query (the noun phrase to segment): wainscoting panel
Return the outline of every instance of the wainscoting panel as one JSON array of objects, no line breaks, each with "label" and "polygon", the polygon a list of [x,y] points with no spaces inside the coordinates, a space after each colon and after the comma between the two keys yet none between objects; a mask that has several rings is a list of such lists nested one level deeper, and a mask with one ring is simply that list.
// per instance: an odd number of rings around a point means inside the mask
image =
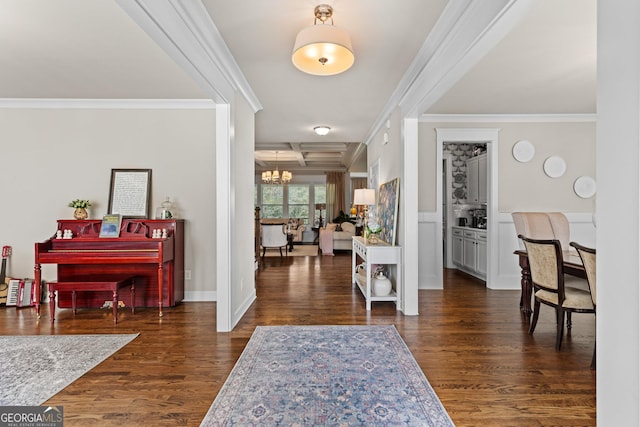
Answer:
[{"label": "wainscoting panel", "polygon": [[[520,283],[521,275],[517,257],[513,251],[522,248],[521,243],[517,237],[514,224],[510,213],[498,213],[493,229],[489,227],[488,264],[487,287],[491,289],[502,289],[509,290],[520,289]],[[420,212],[419,217],[419,289],[442,289],[442,264],[443,260],[442,251],[442,240],[441,221],[434,212]],[[570,240],[595,248],[595,239],[596,235],[591,213],[565,213],[570,223]]]},{"label": "wainscoting panel", "polygon": [[432,219],[428,220],[419,214],[418,234],[419,233],[419,251],[418,258],[419,260],[418,273],[419,282],[418,289],[443,289],[442,268],[442,237],[441,233],[436,233],[437,227],[441,224]]}]

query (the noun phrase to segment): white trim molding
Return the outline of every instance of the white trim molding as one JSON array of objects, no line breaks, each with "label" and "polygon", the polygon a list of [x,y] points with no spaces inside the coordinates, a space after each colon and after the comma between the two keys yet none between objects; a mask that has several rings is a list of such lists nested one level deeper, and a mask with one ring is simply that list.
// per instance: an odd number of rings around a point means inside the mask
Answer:
[{"label": "white trim molding", "polygon": [[215,109],[216,105],[212,100],[208,99],[86,99],[34,98],[5,98],[0,100],[0,108],[23,109],[148,109],[152,110],[156,109]]},{"label": "white trim molding", "polygon": [[555,122],[564,123],[596,122],[597,114],[424,114],[420,116],[420,123],[551,123]]}]

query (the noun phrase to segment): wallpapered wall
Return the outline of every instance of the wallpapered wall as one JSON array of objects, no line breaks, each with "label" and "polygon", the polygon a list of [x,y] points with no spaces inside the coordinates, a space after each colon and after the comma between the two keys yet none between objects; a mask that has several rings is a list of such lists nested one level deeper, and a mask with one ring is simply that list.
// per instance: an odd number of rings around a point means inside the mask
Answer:
[{"label": "wallpapered wall", "polygon": [[473,152],[476,147],[486,147],[486,144],[451,143],[445,143],[443,146],[443,157],[449,156],[451,160],[450,164],[451,190],[452,198],[455,204],[461,203],[465,203],[466,199],[466,186],[467,178],[466,161],[473,156]]}]

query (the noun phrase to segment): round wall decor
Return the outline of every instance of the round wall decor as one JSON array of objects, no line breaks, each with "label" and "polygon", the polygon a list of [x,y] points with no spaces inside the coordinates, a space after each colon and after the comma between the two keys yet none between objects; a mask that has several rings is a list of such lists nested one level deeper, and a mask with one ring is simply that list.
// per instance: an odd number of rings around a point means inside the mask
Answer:
[{"label": "round wall decor", "polygon": [[596,192],[596,182],[592,177],[588,176],[581,176],[575,180],[574,185],[574,191],[579,197],[584,198],[590,198],[594,196]]},{"label": "round wall decor", "polygon": [[546,175],[552,178],[556,178],[560,177],[565,174],[566,168],[566,163],[564,159],[558,156],[551,156],[544,161],[543,168]]},{"label": "round wall decor", "polygon": [[526,140],[520,140],[513,145],[512,152],[513,156],[517,161],[522,162],[528,162],[534,158],[535,152],[535,147],[530,141]]}]

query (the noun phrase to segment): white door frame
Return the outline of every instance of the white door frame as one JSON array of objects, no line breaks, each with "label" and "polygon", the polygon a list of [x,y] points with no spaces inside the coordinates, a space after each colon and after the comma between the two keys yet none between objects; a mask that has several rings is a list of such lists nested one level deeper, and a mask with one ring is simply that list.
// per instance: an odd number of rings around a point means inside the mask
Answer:
[{"label": "white door frame", "polygon": [[[487,143],[487,185],[488,189],[487,202],[487,271],[486,284],[489,289],[495,281],[495,275],[498,270],[498,211],[497,207],[498,183],[498,138],[499,128],[436,128],[436,218],[439,223],[436,227],[436,241],[438,245],[442,245],[442,205],[444,196],[442,190],[442,176],[443,146],[444,142],[475,143]],[[436,249],[436,255],[439,259],[437,265],[443,266],[442,247]],[[438,273],[441,287],[443,285],[442,268]]]}]

